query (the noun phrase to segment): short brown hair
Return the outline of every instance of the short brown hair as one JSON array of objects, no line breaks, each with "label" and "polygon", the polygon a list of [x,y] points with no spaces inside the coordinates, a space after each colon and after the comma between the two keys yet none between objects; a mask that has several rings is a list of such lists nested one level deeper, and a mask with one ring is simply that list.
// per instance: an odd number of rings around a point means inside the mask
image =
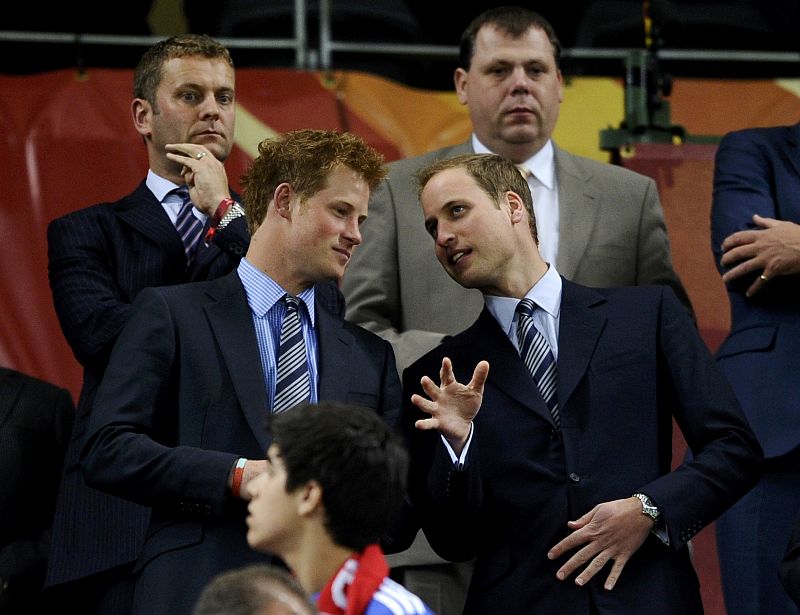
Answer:
[{"label": "short brown hair", "polygon": [[459,66],[465,70],[469,71],[474,54],[476,38],[479,30],[485,26],[493,27],[517,39],[533,28],[541,29],[547,36],[552,48],[556,68],[561,69],[561,44],[552,26],[544,17],[529,9],[518,6],[501,6],[487,10],[476,17],[467,27],[462,34],[459,49]]},{"label": "short brown hair", "polygon": [[242,177],[248,224],[252,234],[263,221],[269,204],[278,185],[288,182],[301,199],[307,199],[326,187],[330,172],[338,166],[345,166],[360,175],[372,191],[386,175],[384,157],[359,137],[351,133],[328,130],[303,129],[289,132],[276,139],[266,139],[258,145],[259,154]]},{"label": "short brown hair", "polygon": [[517,194],[522,200],[529,215],[529,225],[534,240],[538,245],[538,235],[533,208],[533,201],[529,185],[520,172],[519,168],[507,158],[493,154],[465,154],[451,158],[441,159],[426,167],[419,170],[415,175],[418,186],[419,196],[427,184],[434,176],[448,169],[462,168],[474,179],[477,184],[490,198],[498,209],[500,201],[506,192],[511,191]]},{"label": "short brown hair", "polygon": [[227,48],[209,36],[198,34],[182,34],[165,39],[156,43],[145,52],[138,63],[134,73],[134,81],[133,94],[134,98],[146,99],[156,110],[156,92],[163,76],[163,66],[169,59],[199,56],[211,59],[222,59],[234,68],[233,60]]}]

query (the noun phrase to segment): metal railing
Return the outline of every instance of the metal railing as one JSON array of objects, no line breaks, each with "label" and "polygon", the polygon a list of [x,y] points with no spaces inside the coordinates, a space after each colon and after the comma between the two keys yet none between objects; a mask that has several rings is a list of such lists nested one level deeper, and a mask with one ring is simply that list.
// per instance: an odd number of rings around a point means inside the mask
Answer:
[{"label": "metal railing", "polygon": [[[220,42],[230,49],[259,50],[270,49],[290,50],[294,52],[294,64],[297,69],[328,70],[336,68],[333,54],[375,54],[391,56],[411,56],[434,59],[455,60],[458,55],[458,46],[343,41],[335,39],[331,28],[333,0],[319,0],[318,13],[319,33],[314,47],[307,33],[308,11],[305,0],[293,0],[293,37],[283,38],[265,38],[216,37]],[[134,36],[130,35],[0,30],[0,42],[55,44],[68,44],[74,46],[123,46],[148,47],[165,36]],[[686,62],[749,63],[779,65],[800,67],[800,52],[680,49],[659,49],[654,52],[659,60]],[[633,50],[626,48],[576,48],[563,49],[564,59],[592,61],[625,60]]]}]

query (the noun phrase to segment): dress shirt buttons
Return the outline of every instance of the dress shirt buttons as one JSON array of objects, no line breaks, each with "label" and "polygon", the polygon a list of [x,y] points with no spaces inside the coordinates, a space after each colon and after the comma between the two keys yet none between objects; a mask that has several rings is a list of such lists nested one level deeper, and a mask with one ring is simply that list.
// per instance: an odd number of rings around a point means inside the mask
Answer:
[{"label": "dress shirt buttons", "polygon": [[573,482],[577,483],[580,482],[580,476],[574,472],[569,474],[569,479]]}]

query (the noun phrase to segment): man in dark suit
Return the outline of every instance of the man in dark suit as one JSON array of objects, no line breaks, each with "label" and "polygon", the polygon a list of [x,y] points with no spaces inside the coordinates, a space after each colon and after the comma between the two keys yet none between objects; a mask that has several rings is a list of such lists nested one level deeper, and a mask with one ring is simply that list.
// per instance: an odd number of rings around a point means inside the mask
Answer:
[{"label": "man in dark suit", "polygon": [[[127,581],[143,541],[149,515],[147,508],[86,487],[77,466],[95,393],[117,336],[131,314],[131,304],[143,288],[216,278],[234,270],[249,241],[242,209],[232,200],[223,163],[233,147],[234,117],[234,69],[228,50],[206,36],[186,35],[159,42],[144,54],[134,74],[133,122],[147,149],[149,164],[148,176],[132,193],[115,202],[98,204],[54,220],[48,228],[49,274],[55,308],[64,334],[84,370],[84,379],[57,506],[47,584],[58,587],[64,605],[84,613],[105,612],[115,615],[128,611]],[[176,227],[183,200],[175,191],[186,186],[192,203],[187,219],[203,229],[190,251],[184,245]]]},{"label": "man in dark suit", "polygon": [[[291,401],[342,400],[371,408],[395,426],[402,401],[391,344],[329,312],[315,283],[339,280],[354,249],[361,241],[359,225],[366,216],[370,190],[385,176],[382,157],[353,135],[303,129],[260,144],[259,155],[243,178],[252,241],[237,270],[219,280],[144,290],[135,301],[134,312],[116,344],[96,398],[83,453],[84,474],[89,485],[153,508],[151,522],[138,561],[133,613],[189,613],[204,585],[218,572],[270,557],[253,552],[246,543],[246,484],[269,467],[263,456],[269,445],[265,428],[267,414],[285,410],[283,391],[292,390]],[[293,376],[285,375],[283,357],[295,358]],[[290,344],[296,353],[283,352],[291,340],[305,348]]]},{"label": "man in dark suit", "polygon": [[42,593],[56,497],[65,453],[75,411],[70,393],[65,389],[7,368],[0,368],[0,483],[0,613],[7,615],[20,615],[28,613],[51,612],[57,604]]},{"label": "man in dark suit", "polygon": [[800,184],[800,125],[740,130],[727,134],[721,141],[716,154],[711,222],[713,252],[728,293],[731,310],[731,330],[715,355],[728,378],[763,449],[766,460],[763,475],[757,486],[719,519],[716,525],[721,576],[728,615],[800,615],[800,609],[785,593],[778,578],[778,569],[800,509],[800,382],[797,367],[800,348]]},{"label": "man in dark suit", "polygon": [[[404,420],[409,434],[412,462],[410,491],[430,543],[444,558],[477,558],[464,613],[611,615],[640,613],[651,607],[662,615],[703,613],[697,581],[686,542],[755,484],[763,456],[729,386],[672,290],[661,286],[593,289],[566,281],[539,256],[530,193],[512,162],[495,155],[470,155],[435,164],[420,173],[422,210],[441,265],[459,284],[482,291],[486,306],[472,327],[444,342],[405,371],[404,384],[412,393]],[[671,471],[672,418],[678,423],[694,456]]]},{"label": "man in dark suit", "polygon": [[[364,226],[365,248],[357,253],[341,288],[347,300],[347,317],[392,342],[401,370],[441,342],[444,337],[463,330],[480,314],[483,304],[480,292],[456,284],[437,266],[423,225],[414,178],[415,172],[437,160],[468,153],[495,153],[506,157],[529,170],[527,182],[533,194],[544,254],[567,279],[590,286],[612,287],[630,285],[669,284],[690,310],[690,301],[673,267],[668,235],[656,185],[651,178],[617,166],[575,155],[559,147],[553,138],[564,93],[559,38],[549,22],[527,7],[501,6],[485,10],[468,25],[461,36],[458,65],[453,76],[458,102],[468,108],[473,132],[466,141],[391,163],[388,177],[374,193],[370,206],[371,216]],[[396,575],[441,615],[461,615],[470,568],[467,564],[445,566],[420,539],[408,551],[390,556]]]}]

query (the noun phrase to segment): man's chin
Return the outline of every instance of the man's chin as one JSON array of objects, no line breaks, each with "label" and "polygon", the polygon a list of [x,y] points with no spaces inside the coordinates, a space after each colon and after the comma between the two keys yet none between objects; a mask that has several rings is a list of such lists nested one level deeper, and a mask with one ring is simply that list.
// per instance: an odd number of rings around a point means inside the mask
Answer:
[{"label": "man's chin", "polygon": [[468,289],[475,288],[476,286],[473,280],[467,275],[452,270],[449,267],[446,271],[451,279],[452,279],[461,286]]}]

